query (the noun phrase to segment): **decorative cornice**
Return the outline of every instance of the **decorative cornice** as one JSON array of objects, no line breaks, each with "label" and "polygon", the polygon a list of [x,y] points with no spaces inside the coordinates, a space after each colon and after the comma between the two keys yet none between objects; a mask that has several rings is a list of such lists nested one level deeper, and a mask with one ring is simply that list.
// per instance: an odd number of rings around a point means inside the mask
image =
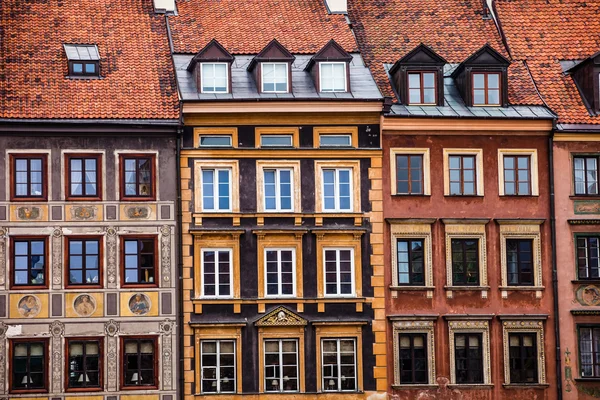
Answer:
[{"label": "decorative cornice", "polygon": [[500,225],[541,225],[547,220],[545,219],[494,219],[495,222]]},{"label": "decorative cornice", "polygon": [[421,224],[430,225],[436,222],[438,218],[388,218],[384,219],[390,224]]},{"label": "decorative cornice", "polygon": [[282,326],[303,326],[307,325],[307,320],[290,311],[290,310],[282,306],[280,306],[269,313],[255,322],[255,325],[259,327]]},{"label": "decorative cornice", "polygon": [[569,219],[567,222],[571,225],[600,225],[600,219]]},{"label": "decorative cornice", "polygon": [[586,316],[590,315],[595,316],[600,315],[600,310],[570,310],[571,314],[575,316]]},{"label": "decorative cornice", "polygon": [[496,316],[499,320],[547,320],[549,316],[548,314],[529,314],[525,315],[505,314],[500,314]]},{"label": "decorative cornice", "polygon": [[494,315],[492,314],[453,314],[451,315],[444,315],[443,318],[448,321],[461,320],[489,320],[493,319]]},{"label": "decorative cornice", "polygon": [[391,321],[413,321],[417,320],[426,321],[434,321],[438,319],[439,318],[439,314],[415,314],[413,315],[389,315],[388,318]]},{"label": "decorative cornice", "polygon": [[452,224],[471,224],[484,225],[490,222],[492,220],[488,218],[458,218],[460,219],[454,218],[443,218],[442,221],[445,225]]}]

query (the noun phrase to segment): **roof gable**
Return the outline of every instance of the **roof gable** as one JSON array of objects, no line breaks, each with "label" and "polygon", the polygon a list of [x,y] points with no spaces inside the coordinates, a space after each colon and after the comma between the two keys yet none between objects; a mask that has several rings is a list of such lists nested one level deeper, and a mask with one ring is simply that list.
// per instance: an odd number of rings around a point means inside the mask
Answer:
[{"label": "roof gable", "polygon": [[314,55],[306,66],[305,70],[309,70],[316,62],[323,61],[332,61],[349,62],[352,60],[352,56],[341,47],[335,40],[331,39],[322,49]]},{"label": "roof gable", "polygon": [[303,326],[307,325],[307,320],[294,313],[285,307],[284,306],[280,306],[267,314],[255,322],[255,325],[260,327],[271,326]]},{"label": "roof gable", "polygon": [[422,43],[416,47],[396,62],[390,70],[390,74],[394,74],[398,68],[402,65],[423,65],[442,66],[448,63],[447,61],[430,48]]},{"label": "roof gable", "polygon": [[231,63],[235,59],[216,39],[212,39],[204,48],[197,53],[191,61],[188,67],[188,70],[192,70],[198,62],[211,62],[226,62]]},{"label": "roof gable", "polygon": [[255,66],[259,62],[267,61],[272,62],[293,62],[295,58],[288,50],[275,39],[273,39],[260,53],[256,55],[248,67],[248,70],[251,71]]},{"label": "roof gable", "polygon": [[459,65],[451,76],[455,77],[461,73],[466,67],[507,67],[510,65],[510,61],[486,43],[483,47],[470,56]]}]

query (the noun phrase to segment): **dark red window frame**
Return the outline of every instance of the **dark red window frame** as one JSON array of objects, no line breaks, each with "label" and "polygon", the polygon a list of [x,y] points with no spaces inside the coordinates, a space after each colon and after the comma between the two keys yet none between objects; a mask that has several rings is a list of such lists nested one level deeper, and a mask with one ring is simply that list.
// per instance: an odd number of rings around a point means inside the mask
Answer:
[{"label": "dark red window frame", "polygon": [[[128,235],[126,236],[121,236],[121,287],[142,288],[147,288],[158,287],[159,274],[158,263],[158,250],[157,237],[153,235]],[[141,264],[140,241],[153,241],[153,265],[154,277],[153,275],[154,283],[129,283],[125,282],[126,278],[125,258],[126,254],[125,249],[125,241],[137,241],[138,245],[138,265],[137,269],[138,273],[138,280],[139,282],[140,266]]]},{"label": "dark red window frame", "polygon": [[[47,289],[49,286],[48,266],[49,260],[48,236],[19,236],[11,238],[10,253],[11,276],[10,289],[18,290],[27,289]],[[16,284],[15,267],[15,246],[16,242],[28,242],[28,265],[27,272],[29,275],[30,268],[31,246],[31,241],[40,241],[44,242],[44,262],[43,269],[44,283],[40,285],[34,284]]]},{"label": "dark red window frame", "polygon": [[[425,71],[407,71],[407,86],[407,99],[406,103],[409,105],[438,105],[438,91],[437,86],[438,82],[437,71]],[[414,103],[410,102],[410,90],[415,88],[410,87],[410,75],[414,75],[419,75],[420,83],[420,102]],[[434,89],[434,102],[428,103],[424,103],[424,89]],[[424,87],[424,74],[434,74],[434,83],[433,87]]]},{"label": "dark red window frame", "polygon": [[[158,341],[158,336],[121,336],[120,345],[121,374],[120,385],[121,390],[156,390],[159,386],[159,367],[158,358],[159,354]],[[140,343],[144,341],[149,341],[153,342],[153,384],[149,385],[130,385],[126,384],[127,364],[125,349],[127,342],[136,342],[138,347],[138,376],[139,378],[140,360]]]},{"label": "dark red window frame", "polygon": [[[500,107],[502,104],[502,72],[491,72],[473,71],[471,74],[471,84],[472,106],[478,107],[483,106],[491,106]],[[475,104],[475,90],[484,90],[485,100],[484,104]],[[498,75],[498,88],[488,88],[488,75]],[[484,75],[484,88],[479,88],[475,89],[474,83],[475,75]],[[498,90],[498,103],[489,103],[489,90]]]},{"label": "dark red window frame", "polygon": [[[65,157],[66,174],[65,181],[65,196],[67,200],[96,201],[102,201],[102,192],[103,188],[102,181],[103,174],[102,165],[102,155],[95,153],[67,153]],[[85,193],[85,159],[96,159],[96,195],[89,195]],[[78,160],[76,159],[82,160],[83,169],[82,170],[82,176],[83,194],[79,195],[73,195],[71,192],[71,179],[72,175],[71,166],[71,160]]]},{"label": "dark red window frame", "polygon": [[[48,155],[45,153],[13,153],[9,154],[10,168],[10,201],[48,201]],[[17,195],[16,184],[17,186],[16,172],[16,164],[17,160],[27,160],[28,165],[27,172],[27,195]],[[41,177],[42,195],[31,195],[31,159],[37,159],[41,160]]]},{"label": "dark red window frame", "polygon": [[[9,393],[14,394],[24,394],[45,393],[49,392],[49,338],[21,338],[17,339],[9,339],[9,368],[8,381]],[[32,345],[31,344],[39,343],[43,345],[44,353],[43,357],[44,359],[44,388],[32,389],[15,389],[13,380],[14,366],[14,346],[21,343]]]},{"label": "dark red window frame", "polygon": [[[104,341],[103,337],[72,337],[70,338],[66,338],[65,343],[65,390],[69,392],[82,392],[103,391],[103,372],[104,364],[103,366],[104,353],[103,349]],[[77,388],[72,388],[69,383],[70,365],[69,357],[70,358],[69,344],[80,342],[84,343],[84,349],[86,342],[97,342],[99,347],[98,350],[98,364],[99,384],[96,386],[89,386]],[[84,366],[84,375],[86,372],[87,366]]]},{"label": "dark red window frame", "polygon": [[[142,154],[119,154],[120,194],[120,199],[124,201],[154,201],[156,198],[156,155],[147,153],[147,154],[140,153]],[[139,189],[140,185],[139,180],[139,169],[138,160],[147,159],[150,163],[150,190],[148,195],[143,195],[139,193]],[[136,195],[130,195],[126,194],[126,160],[132,160],[132,159],[136,160]]]},{"label": "dark red window frame", "polygon": [[[65,248],[64,252],[65,256],[65,288],[85,289],[86,288],[103,288],[103,255],[104,245],[102,236],[87,236],[75,235],[73,236],[65,236]],[[98,283],[94,284],[82,283],[83,284],[70,283],[70,243],[73,241],[84,241],[82,255],[83,260],[82,261],[82,276],[85,281],[86,261],[85,241],[98,241]]]}]

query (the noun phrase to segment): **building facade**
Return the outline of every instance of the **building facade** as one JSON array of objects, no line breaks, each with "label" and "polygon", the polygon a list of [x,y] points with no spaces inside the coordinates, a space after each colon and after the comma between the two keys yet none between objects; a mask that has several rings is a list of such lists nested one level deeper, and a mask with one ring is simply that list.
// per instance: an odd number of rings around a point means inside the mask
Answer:
[{"label": "building facade", "polygon": [[176,136],[178,121],[178,101],[170,61],[164,16],[156,15],[151,4],[116,1],[29,3],[6,1],[0,8],[1,41],[0,106],[0,360],[0,398],[175,400],[177,371],[176,284]]},{"label": "building facade", "polygon": [[[382,119],[384,240],[389,392],[401,399],[430,398],[497,399],[557,398],[554,336],[551,242],[551,199],[549,189],[549,141],[554,115],[543,105],[522,63],[511,62],[489,11],[481,1],[423,3],[415,1],[393,1],[382,4],[360,1],[351,3],[349,12],[360,46],[384,94],[390,97]],[[393,35],[401,29],[403,36]]]},{"label": "building facade", "polygon": [[[594,399],[600,394],[600,374],[597,355],[600,330],[600,310],[596,295],[600,287],[596,258],[598,254],[596,244],[600,230],[597,184],[600,124],[598,116],[598,63],[597,54],[599,47],[597,39],[600,29],[596,16],[600,9],[599,4],[591,3],[584,7],[578,2],[551,2],[544,7],[520,1],[516,3],[498,1],[497,10],[509,48],[515,59],[526,60],[533,80],[546,103],[558,116],[553,135],[553,148],[554,190],[556,217],[556,267],[558,296],[557,317],[560,321],[559,357],[556,362],[560,367],[560,389],[563,399]],[[553,35],[551,40],[541,38]],[[577,46],[569,45],[578,42]]]},{"label": "building facade", "polygon": [[[359,53],[344,16],[329,14],[322,1],[293,2],[291,6],[278,1],[214,2],[196,0],[178,4],[178,16],[170,20],[175,52],[174,57],[185,125],[181,161],[184,303],[184,399],[204,396],[303,399],[330,398],[363,399],[376,392],[386,390],[383,266],[383,230],[381,189],[382,167],[379,120],[383,100]],[[281,18],[274,20],[259,11],[266,7]]]}]

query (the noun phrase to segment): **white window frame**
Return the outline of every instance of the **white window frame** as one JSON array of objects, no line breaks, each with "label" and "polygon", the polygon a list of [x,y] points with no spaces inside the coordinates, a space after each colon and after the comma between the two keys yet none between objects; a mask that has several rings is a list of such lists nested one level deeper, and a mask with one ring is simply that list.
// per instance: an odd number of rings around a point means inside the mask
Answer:
[{"label": "white window frame", "polygon": [[[227,134],[219,135],[201,135],[203,134],[199,135],[199,139],[198,143],[199,143],[198,147],[218,147],[229,148],[233,147],[232,142],[232,135],[225,135]],[[202,143],[202,139],[204,138],[228,138],[229,140],[229,144],[227,145],[203,145]]]},{"label": "white window frame", "polygon": [[[323,254],[323,292],[325,297],[356,297],[356,292],[354,253],[354,248],[350,247],[323,247]],[[351,294],[341,294],[340,258],[340,251],[350,251],[351,273]],[[327,251],[336,251],[336,294],[327,294],[327,287],[326,255]]]},{"label": "white window frame", "polygon": [[[229,68],[228,63],[215,62],[207,63],[209,62],[203,63],[205,62],[200,63],[201,71],[200,70],[201,77],[200,81],[201,85],[201,93],[224,94],[229,94]],[[213,84],[213,90],[204,90],[204,67],[209,65],[213,67],[213,80],[216,80],[215,69],[215,65],[225,65],[226,92],[216,91]]]},{"label": "white window frame", "polygon": [[[261,62],[261,93],[289,93],[289,63],[285,62]],[[271,91],[265,91],[265,79],[264,66],[267,65],[285,65],[286,71],[286,91],[279,91],[275,90]],[[273,83],[276,88],[277,81],[273,78]]]},{"label": "white window frame", "polygon": [[[352,168],[336,167],[331,168],[327,167],[323,167],[321,171],[321,183],[322,187],[321,188],[322,206],[323,212],[352,212],[354,208],[353,199],[354,186],[353,177],[354,172]],[[339,187],[340,183],[339,179],[339,175],[341,171],[349,171],[350,197],[350,207],[347,209],[340,209],[340,193]],[[331,209],[326,208],[325,195],[325,172],[331,170],[335,171],[334,192],[334,197],[335,207]]]},{"label": "white window frame", "polygon": [[[278,297],[291,298],[296,297],[297,290],[296,285],[296,248],[276,247],[266,247],[264,250],[264,293],[266,298],[280,298]],[[281,263],[281,251],[291,251],[292,255],[292,287],[293,291],[292,294],[282,294]],[[270,251],[276,251],[278,255],[277,266],[278,284],[278,294],[268,294],[267,269],[267,253]]]},{"label": "white window frame", "polygon": [[[295,185],[294,178],[294,174],[295,172],[293,168],[267,168],[269,167],[263,169],[263,199],[264,208],[265,212],[293,212],[295,208],[294,195]],[[291,193],[290,191],[291,206],[288,210],[281,207],[280,173],[283,171],[288,171],[290,174],[290,185]],[[267,171],[275,171],[275,199],[276,205],[274,209],[267,209],[266,188],[266,182],[265,175]]]},{"label": "white window frame", "polygon": [[[357,375],[358,371],[357,360],[357,345],[356,338],[343,338],[323,337],[321,340],[321,376],[323,392],[331,392],[329,393],[342,392],[352,393],[358,391],[358,379]],[[343,380],[341,372],[341,352],[340,341],[353,341],[354,361],[354,375],[353,379],[355,383],[355,390],[341,390]],[[337,342],[336,352],[337,360],[336,366],[339,374],[337,385],[341,389],[331,390],[326,389],[327,385],[326,386],[324,355],[324,341],[333,341]]]},{"label": "white window frame", "polygon": [[[202,248],[201,251],[201,272],[202,282],[201,293],[201,297],[206,298],[233,298],[233,249],[229,248]],[[219,272],[218,274],[219,261],[217,256],[218,252],[229,252],[229,271],[230,281],[229,285],[230,289],[230,295],[222,295],[218,294],[212,295],[206,295],[204,291],[205,285],[205,279],[204,256],[208,252],[215,252],[215,293],[219,292]]]},{"label": "white window frame", "polygon": [[[301,388],[300,365],[300,341],[295,338],[286,338],[284,339],[263,339],[263,369],[264,367],[263,385],[265,385],[264,392],[267,393],[299,393]],[[296,344],[296,370],[297,390],[290,391],[282,390],[284,381],[283,368],[283,342],[287,341],[294,341]],[[268,390],[265,384],[268,378],[267,379],[266,348],[266,342],[277,342],[279,347],[278,352],[279,358],[279,362],[278,366],[279,370],[279,386],[280,390],[275,391],[273,390]]]},{"label": "white window frame", "polygon": [[[201,369],[200,376],[201,384],[200,382],[201,393],[206,395],[221,394],[226,393],[228,394],[233,393],[237,393],[237,346],[236,339],[201,339],[200,342],[200,365]],[[205,368],[202,361],[203,359],[202,354],[203,356],[202,346],[203,342],[213,342],[217,345],[216,352],[216,375],[217,391],[213,392],[204,392],[202,389],[202,382]],[[233,384],[234,390],[232,391],[221,391],[220,388],[221,383],[220,374],[220,348],[222,342],[233,342],[233,353],[234,365],[233,363],[234,371]]]},{"label": "white window frame", "polygon": [[[201,168],[200,180],[201,190],[201,203],[202,211],[225,212],[231,212],[233,203],[232,188],[232,169],[230,168],[215,167],[213,168],[207,166]],[[225,209],[219,208],[218,181],[218,171],[227,171],[229,178],[229,194],[228,192],[229,200],[229,208]],[[211,208],[207,208],[204,203],[204,199],[205,195],[203,190],[204,188],[204,171],[213,171],[213,200],[215,207]]]},{"label": "white window frame", "polygon": [[[347,62],[319,62],[319,86],[320,92],[325,93],[342,93],[348,91],[347,68]],[[333,69],[333,65],[337,64],[342,64],[344,68],[343,70],[344,88],[343,90],[326,90],[328,91],[323,90],[323,75],[322,70],[324,65],[332,66],[332,71]],[[333,70],[331,75],[333,76]]]}]

